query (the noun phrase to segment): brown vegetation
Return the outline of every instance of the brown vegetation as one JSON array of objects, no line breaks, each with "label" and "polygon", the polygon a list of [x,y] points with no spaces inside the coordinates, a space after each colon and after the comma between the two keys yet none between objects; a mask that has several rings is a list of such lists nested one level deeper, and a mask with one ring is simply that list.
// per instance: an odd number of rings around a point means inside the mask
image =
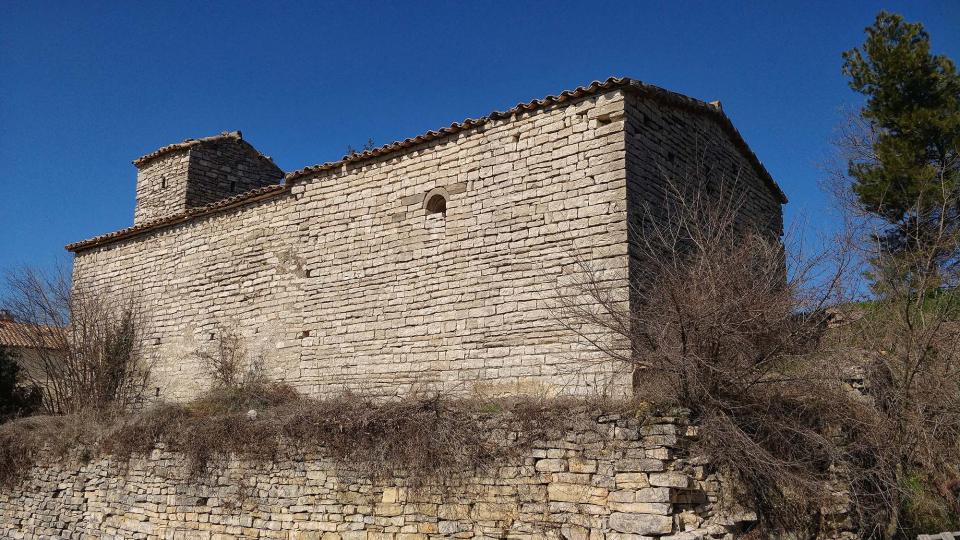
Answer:
[{"label": "brown vegetation", "polygon": [[219,389],[236,389],[246,386],[251,386],[263,382],[263,360],[262,356],[251,357],[243,338],[233,325],[218,324],[214,332],[215,344],[213,348],[205,350],[199,349],[194,352],[194,356],[199,359],[211,378],[214,388]]},{"label": "brown vegetation", "polygon": [[109,418],[90,414],[28,418],[0,426],[0,483],[17,482],[45,451],[52,456],[80,455],[88,457],[110,455],[122,460],[150,452],[159,445],[186,455],[192,474],[201,474],[221,460],[233,457],[270,460],[282,451],[320,452],[338,461],[344,473],[376,479],[397,475],[407,478],[409,485],[415,488],[427,482],[441,482],[445,477],[482,469],[498,460],[528,448],[534,441],[568,428],[584,416],[574,411],[622,411],[624,407],[584,400],[518,398],[497,400],[451,399],[435,395],[410,397],[390,402],[377,402],[351,394],[320,400],[302,396],[286,385],[259,383],[232,388],[219,388],[194,401],[183,404],[161,404],[141,412]]},{"label": "brown vegetation", "polygon": [[652,402],[689,408],[698,421],[702,434],[697,449],[741,488],[745,506],[756,509],[766,529],[814,530],[822,525],[821,507],[837,503],[834,468],[844,464],[844,449],[833,435],[835,431],[857,431],[868,421],[869,409],[841,384],[841,377],[820,339],[828,316],[823,308],[839,298],[843,260],[829,273],[816,275],[820,286],[812,287],[811,280],[824,260],[789,261],[777,236],[742,223],[742,202],[733,186],[723,186],[712,196],[701,190],[673,188],[656,212],[649,207],[631,236],[632,263],[644,273],[630,285],[630,298],[618,298],[594,269],[582,264],[571,293],[562,299],[564,319],[606,329],[616,338],[598,345],[614,359],[636,365],[635,387],[638,397]]},{"label": "brown vegetation", "polygon": [[9,295],[4,304],[21,324],[17,326],[21,339],[32,350],[38,364],[32,382],[43,390],[43,407],[51,414],[77,413],[86,408],[101,411],[124,410],[140,405],[148,382],[151,362],[144,354],[143,341],[145,334],[144,319],[134,299],[113,303],[100,296],[71,290],[69,280],[62,274],[51,277],[29,270],[7,276]]},{"label": "brown vegetation", "polygon": [[[702,432],[698,447],[720,471],[734,478],[747,505],[758,511],[766,530],[794,530],[810,534],[832,525],[825,509],[847,508],[861,537],[891,538],[948,529],[960,525],[960,334],[956,268],[943,265],[943,253],[957,253],[958,241],[945,224],[931,237],[929,227],[900,255],[875,250],[851,240],[874,237],[851,225],[851,239],[831,248],[834,259],[793,257],[776,238],[738,222],[743,201],[724,189],[714,192],[673,189],[657,212],[649,208],[630,237],[632,262],[644,272],[631,284],[629,299],[617,295],[609,277],[583,264],[573,281],[573,290],[562,298],[564,318],[610,358],[636,366],[635,387],[639,398],[691,408]],[[864,304],[851,304],[842,279],[856,273],[854,261],[869,261],[877,300]],[[838,312],[849,320],[842,327],[828,330]],[[614,338],[598,343],[596,327],[606,329]],[[857,392],[850,384],[851,372],[857,374]]]},{"label": "brown vegetation", "polygon": [[837,341],[849,349],[848,360],[862,373],[864,392],[870,397],[875,415],[870,433],[879,452],[868,457],[876,464],[867,490],[855,484],[854,494],[875,501],[883,511],[873,517],[877,536],[889,537],[957,529],[960,525],[960,327],[960,234],[955,215],[960,205],[955,176],[939,165],[931,165],[929,179],[911,178],[923,186],[913,191],[889,193],[905,219],[893,225],[896,241],[891,243],[891,221],[897,214],[884,211],[888,200],[883,196],[872,202],[858,198],[857,181],[848,172],[856,164],[876,167],[885,162],[876,153],[883,129],[855,114],[841,130],[836,164],[830,168],[829,184],[853,238],[858,240],[849,247],[861,259],[874,292],[874,300],[857,306],[858,320],[836,332]]}]

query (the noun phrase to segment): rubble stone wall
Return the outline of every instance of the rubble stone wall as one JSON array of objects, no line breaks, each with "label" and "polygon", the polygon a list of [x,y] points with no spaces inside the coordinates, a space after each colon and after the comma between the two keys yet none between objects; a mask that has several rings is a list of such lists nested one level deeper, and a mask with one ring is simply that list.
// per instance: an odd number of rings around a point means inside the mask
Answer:
[{"label": "rubble stone wall", "polygon": [[719,483],[703,469],[684,458],[690,428],[679,417],[646,419],[594,414],[574,428],[568,427],[486,470],[464,472],[413,490],[402,476],[374,482],[344,472],[319,447],[305,452],[291,451],[272,462],[230,460],[199,478],[188,478],[182,455],[159,449],[147,457],[120,464],[104,457],[84,464],[72,461],[46,462],[34,467],[29,478],[12,489],[0,491],[0,537],[20,539],[63,538],[224,540],[229,539],[340,540],[371,539],[422,540],[438,538],[561,538],[581,540],[698,540],[723,537],[736,521],[718,513]]},{"label": "rubble stone wall", "polygon": [[[377,395],[403,394],[417,388],[459,393],[629,393],[630,371],[606,361],[572,329],[557,323],[557,299],[580,259],[600,269],[625,292],[627,267],[626,175],[623,92],[618,90],[496,121],[397,153],[318,173],[294,183],[288,194],[78,252],[74,264],[75,288],[133,298],[149,312],[149,354],[158,360],[152,372],[160,398],[188,400],[210,384],[195,351],[213,347],[222,328],[235,328],[244,336],[252,357],[261,357],[270,377],[314,396],[349,389]],[[447,196],[446,213],[428,213],[424,197],[437,192]]]}]

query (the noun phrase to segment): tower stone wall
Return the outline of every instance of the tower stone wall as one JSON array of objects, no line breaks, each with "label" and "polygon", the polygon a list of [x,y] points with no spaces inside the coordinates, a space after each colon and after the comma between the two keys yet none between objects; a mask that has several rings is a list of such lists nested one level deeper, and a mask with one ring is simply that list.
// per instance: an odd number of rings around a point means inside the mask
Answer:
[{"label": "tower stone wall", "polygon": [[257,188],[279,184],[283,177],[283,171],[244,140],[239,132],[226,132],[219,135],[202,139],[192,139],[162,148],[133,162],[138,167],[134,224],[138,225],[169,217],[234,196]]},{"label": "tower stone wall", "polygon": [[134,214],[134,224],[138,225],[164,217],[187,211],[186,206],[190,155],[189,147],[157,158],[138,167],[136,187],[136,202]]}]

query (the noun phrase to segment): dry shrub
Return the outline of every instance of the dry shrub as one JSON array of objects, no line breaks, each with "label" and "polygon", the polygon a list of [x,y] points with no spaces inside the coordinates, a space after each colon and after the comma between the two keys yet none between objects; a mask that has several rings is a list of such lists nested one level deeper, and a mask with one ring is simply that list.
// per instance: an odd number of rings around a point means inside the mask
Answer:
[{"label": "dry shrub", "polygon": [[851,494],[856,500],[864,533],[884,538],[913,538],[920,534],[960,529],[960,323],[960,228],[956,219],[960,203],[956,175],[936,165],[929,170],[933,173],[911,200],[903,193],[894,194],[903,213],[886,213],[883,201],[866,203],[857,196],[856,180],[848,174],[856,164],[873,166],[881,162],[876,152],[879,127],[854,114],[840,129],[835,163],[829,165],[828,185],[856,243],[850,245],[860,259],[874,294],[872,301],[848,307],[854,321],[833,333],[836,342],[852,351],[846,359],[854,362],[862,374],[864,393],[870,398],[874,415],[872,429],[865,433],[865,446],[875,450],[858,454],[865,474],[851,480]]},{"label": "dry shrub", "polygon": [[821,336],[828,316],[823,307],[839,298],[843,261],[834,261],[831,271],[824,271],[824,258],[792,259],[775,233],[753,227],[745,218],[744,201],[733,184],[709,193],[696,187],[686,190],[673,185],[663,204],[643,209],[639,226],[631,232],[631,265],[635,269],[628,299],[619,295],[602,273],[584,263],[573,280],[573,289],[562,298],[562,314],[571,328],[604,329],[611,339],[593,342],[611,359],[635,365],[635,389],[639,397],[658,403],[689,408],[699,423],[702,435],[697,446],[721,472],[736,479],[744,504],[758,513],[763,529],[810,532],[821,525],[821,508],[841,502],[834,495],[834,470],[848,466],[845,447],[837,440],[836,433],[860,431],[870,421],[868,407],[845,388]]},{"label": "dry shrub", "polygon": [[0,486],[9,487],[23,479],[31,467],[44,455],[62,458],[73,451],[77,451],[80,457],[88,457],[89,451],[102,436],[104,425],[99,417],[86,413],[62,416],[36,416],[19,419],[0,425]]},{"label": "dry shrub", "polygon": [[211,462],[233,456],[271,460],[282,450],[291,447],[305,452],[320,449],[339,463],[345,473],[379,480],[402,472],[413,486],[442,479],[450,475],[484,468],[498,458],[522,448],[570,421],[567,415],[574,404],[541,403],[525,400],[490,402],[445,399],[439,396],[413,396],[389,402],[379,402],[349,394],[322,400],[304,398],[283,385],[267,384],[227,391],[218,391],[186,405],[160,408],[137,415],[117,428],[105,441],[104,451],[123,456],[147,452],[158,443],[186,455],[195,474],[203,472]]},{"label": "dry shrub", "polygon": [[[575,425],[588,426],[587,420],[606,411],[623,411],[629,404],[612,405],[590,400],[517,398],[500,400],[452,399],[436,395],[421,395],[385,402],[348,394],[322,400],[307,398],[283,384],[259,383],[229,389],[218,388],[188,404],[161,404],[143,411],[122,416],[93,418],[71,425],[77,416],[32,418],[0,426],[0,480],[8,484],[18,481],[45,451],[61,456],[72,450],[91,456],[110,455],[125,460],[135,455],[146,455],[159,446],[186,455],[190,474],[200,476],[232,457],[270,461],[294,451],[333,457],[344,477],[365,477],[374,481],[401,475],[413,489],[444,482],[449,477],[480,472],[499,461],[527,450],[537,441],[556,436]],[[64,438],[57,431],[70,425]]]},{"label": "dry shrub", "polygon": [[[877,300],[858,309],[861,316],[837,338],[858,349],[865,393],[872,401],[875,418],[873,429],[865,434],[878,452],[865,457],[871,461],[870,474],[854,480],[854,495],[863,499],[861,506],[879,535],[885,537],[911,537],[921,533],[935,533],[960,527],[960,295],[954,287],[943,289],[913,278],[907,281],[898,278],[883,280],[878,288],[884,291]],[[901,268],[877,273],[888,276],[903,276]],[[945,274],[939,270],[934,283],[941,284]],[[888,258],[885,264],[898,264]]]},{"label": "dry shrub", "polygon": [[77,413],[86,409],[120,411],[141,405],[147,388],[152,360],[144,355],[145,318],[137,302],[132,299],[116,302],[96,294],[71,291],[69,279],[62,273],[50,277],[28,269],[6,276],[10,293],[3,303],[21,324],[15,326],[23,341],[30,344],[38,372],[31,373],[34,383],[43,390],[43,406],[49,414]]},{"label": "dry shrub", "polygon": [[262,356],[251,357],[244,339],[234,325],[228,325],[221,323],[216,326],[214,334],[216,338],[214,347],[206,350],[200,349],[194,352],[194,356],[199,359],[212,379],[214,388],[221,389],[237,389],[245,386],[250,387],[264,381]]}]

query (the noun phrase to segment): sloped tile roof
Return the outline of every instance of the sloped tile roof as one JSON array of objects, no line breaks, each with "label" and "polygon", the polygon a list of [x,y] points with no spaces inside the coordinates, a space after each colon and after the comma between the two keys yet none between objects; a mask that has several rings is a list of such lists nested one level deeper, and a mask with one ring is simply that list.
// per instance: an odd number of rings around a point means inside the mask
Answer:
[{"label": "sloped tile roof", "polygon": [[[43,348],[52,349],[58,347],[53,338],[55,332],[60,331],[53,327],[49,327],[37,326],[9,320],[0,320],[0,346],[19,348]],[[38,340],[43,342],[41,347],[37,347]],[[45,336],[41,337],[38,331],[39,329]]]},{"label": "sloped tile roof", "polygon": [[275,197],[289,191],[289,186],[277,184],[252,190],[203,206],[194,208],[181,213],[150,221],[131,227],[66,245],[65,249],[74,252],[147,233],[159,229],[181,223],[187,222],[200,217],[226,211],[259,201]]}]

